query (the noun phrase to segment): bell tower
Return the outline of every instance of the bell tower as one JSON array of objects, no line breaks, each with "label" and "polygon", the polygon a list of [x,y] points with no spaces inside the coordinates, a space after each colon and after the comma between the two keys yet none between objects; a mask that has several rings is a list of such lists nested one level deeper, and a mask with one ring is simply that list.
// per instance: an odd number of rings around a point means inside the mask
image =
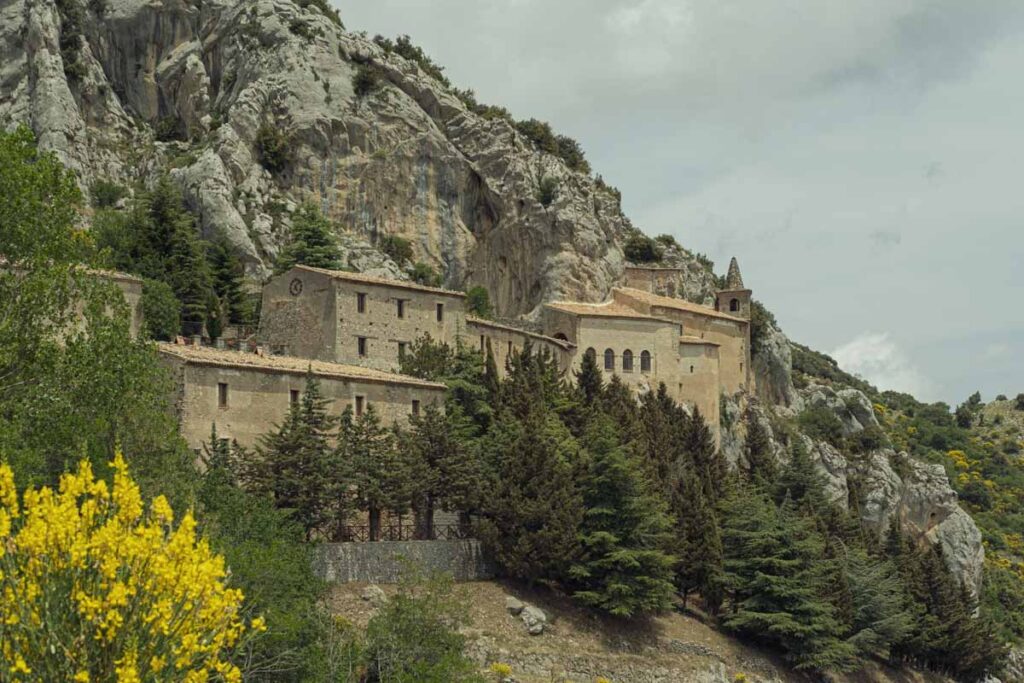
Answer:
[{"label": "bell tower", "polygon": [[721,312],[747,320],[751,320],[751,302],[752,290],[745,288],[737,261],[734,256],[730,262],[724,288],[716,293],[715,309]]}]

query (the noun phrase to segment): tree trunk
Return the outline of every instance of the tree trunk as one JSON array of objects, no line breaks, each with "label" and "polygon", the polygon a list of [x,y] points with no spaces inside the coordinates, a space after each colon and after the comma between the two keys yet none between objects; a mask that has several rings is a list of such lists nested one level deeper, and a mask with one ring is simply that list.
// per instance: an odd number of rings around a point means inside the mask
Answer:
[{"label": "tree trunk", "polygon": [[370,507],[368,510],[369,532],[369,541],[380,541],[381,510],[377,507]]}]

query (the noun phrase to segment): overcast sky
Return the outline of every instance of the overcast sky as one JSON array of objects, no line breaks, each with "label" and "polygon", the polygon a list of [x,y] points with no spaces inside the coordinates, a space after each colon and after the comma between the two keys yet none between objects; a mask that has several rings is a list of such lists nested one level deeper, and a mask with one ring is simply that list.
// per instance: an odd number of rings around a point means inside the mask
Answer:
[{"label": "overcast sky", "polygon": [[624,211],[648,234],[672,233],[683,245],[711,256],[720,272],[736,254],[747,285],[773,311],[789,337],[832,354],[848,369],[883,387],[909,391],[923,399],[958,402],[978,388],[986,399],[1024,391],[1024,8],[1022,0],[485,0],[344,0],[338,3],[347,28],[389,35],[407,33],[443,66],[456,86],[474,88],[480,101],[506,106],[519,118],[539,117],[581,142],[595,170],[623,191]]}]

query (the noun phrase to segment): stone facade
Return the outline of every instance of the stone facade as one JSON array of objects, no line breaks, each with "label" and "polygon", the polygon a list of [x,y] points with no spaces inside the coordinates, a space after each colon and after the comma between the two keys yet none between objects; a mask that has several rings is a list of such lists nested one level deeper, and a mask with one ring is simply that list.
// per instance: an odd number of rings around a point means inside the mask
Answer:
[{"label": "stone facade", "polygon": [[397,370],[400,356],[411,343],[424,335],[451,344],[465,331],[464,293],[346,272],[298,266],[275,277],[264,287],[259,337],[276,353],[361,366],[386,371]]},{"label": "stone facade", "polygon": [[123,273],[111,271],[95,271],[98,276],[108,280],[117,286],[121,291],[127,305],[129,316],[130,333],[133,339],[138,338],[142,332],[143,318],[142,297],[143,279]]},{"label": "stone facade", "polygon": [[430,404],[444,405],[445,385],[365,368],[320,361],[164,343],[159,345],[161,357],[172,370],[175,387],[174,405],[184,437],[191,448],[198,449],[208,440],[215,423],[219,437],[237,440],[241,446],[252,447],[258,443],[258,438],[283,422],[292,401],[298,400],[304,387],[307,372],[311,372],[320,382],[324,397],[331,401],[329,412],[339,414],[349,407],[358,412],[373,408],[387,425],[406,421],[410,415]]},{"label": "stone facade", "polygon": [[521,351],[528,342],[535,352],[547,351],[556,360],[560,369],[566,371],[571,367],[576,348],[574,344],[562,339],[558,339],[487,320],[467,316],[464,343],[471,344],[485,354],[489,348],[494,357],[499,373],[504,373],[507,360],[513,353]]}]

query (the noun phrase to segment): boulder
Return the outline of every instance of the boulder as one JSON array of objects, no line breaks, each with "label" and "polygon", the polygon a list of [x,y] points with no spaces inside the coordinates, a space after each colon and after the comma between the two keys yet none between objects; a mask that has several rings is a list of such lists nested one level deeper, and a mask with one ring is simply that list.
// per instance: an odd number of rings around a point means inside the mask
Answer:
[{"label": "boulder", "polygon": [[523,612],[525,605],[522,601],[512,596],[506,596],[505,601],[505,606],[508,613],[514,616],[518,616]]},{"label": "boulder", "polygon": [[361,594],[361,599],[375,608],[379,608],[386,604],[388,600],[387,596],[383,590],[377,585],[369,585],[364,588]]},{"label": "boulder", "polygon": [[521,618],[527,629],[530,635],[539,635],[543,633],[547,625],[547,616],[543,610],[531,605],[526,605],[521,612]]}]

